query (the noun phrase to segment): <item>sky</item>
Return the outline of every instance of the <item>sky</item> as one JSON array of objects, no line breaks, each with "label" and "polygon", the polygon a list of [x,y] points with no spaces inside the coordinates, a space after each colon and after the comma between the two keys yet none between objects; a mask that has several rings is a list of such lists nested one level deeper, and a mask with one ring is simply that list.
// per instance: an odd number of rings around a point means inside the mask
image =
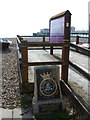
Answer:
[{"label": "sky", "polygon": [[71,26],[73,26],[77,29],[75,30],[88,30],[88,3],[90,0],[0,0],[0,37],[16,37],[17,33],[19,35],[31,35],[36,32],[37,32],[41,31],[39,30],[45,28],[49,28],[49,19],[53,16],[61,12],[68,10],[70,11],[72,15],[71,18]]}]

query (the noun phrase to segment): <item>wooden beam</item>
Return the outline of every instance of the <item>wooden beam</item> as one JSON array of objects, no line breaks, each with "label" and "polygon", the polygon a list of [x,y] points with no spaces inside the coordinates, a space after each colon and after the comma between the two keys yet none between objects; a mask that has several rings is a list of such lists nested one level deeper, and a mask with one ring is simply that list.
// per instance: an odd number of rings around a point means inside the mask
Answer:
[{"label": "wooden beam", "polygon": [[79,44],[79,36],[76,36],[76,44]]},{"label": "wooden beam", "polygon": [[[75,92],[62,80],[61,82],[60,80],[61,89],[64,94],[68,97],[69,97],[69,98],[72,102],[72,104],[77,111],[78,113],[82,115],[83,113],[83,117],[82,120],[84,119],[85,120],[89,120],[90,118],[90,111],[89,106],[85,104],[85,102],[80,100],[80,98],[78,98]],[[88,106],[88,107],[87,108],[87,106]]]},{"label": "wooden beam", "polygon": [[83,48],[74,44],[70,43],[70,46],[75,48],[77,50],[87,55],[88,56],[90,56],[90,50],[89,50],[85,48]]},{"label": "wooden beam", "polygon": [[57,65],[68,64],[68,62],[65,62],[61,60],[60,61],[56,61],[52,62],[53,61],[49,62],[29,62],[27,63],[23,62],[22,65],[25,66],[32,66],[45,65]]},{"label": "wooden beam", "polygon": [[[44,36],[35,36],[23,35],[17,35],[23,38],[26,38],[29,37],[27,38],[34,37],[32,38],[37,37],[41,37],[42,38]],[[44,37],[48,37],[50,36],[46,36]]]},{"label": "wooden beam", "polygon": [[[21,66],[22,82],[28,82],[28,66],[23,66],[23,63]],[[21,49],[22,59],[22,63],[24,62],[27,63],[28,61],[28,56],[27,47],[22,47]],[[23,44],[27,44],[27,41],[22,41]]]},{"label": "wooden beam", "polygon": [[79,72],[83,75],[90,81],[90,74],[86,72],[82,69],[76,65],[69,61],[69,64]]},{"label": "wooden beam", "polygon": [[[43,41],[45,44],[45,36],[43,36]],[[45,50],[45,46],[43,46],[43,50]]]},{"label": "wooden beam", "polygon": [[[84,38],[89,39],[90,37],[83,37],[79,36],[79,38],[81,38],[86,39]],[[69,36],[75,38],[78,36]]]},{"label": "wooden beam", "polygon": [[54,46],[50,47],[50,54],[53,55],[53,47]]},{"label": "wooden beam", "polygon": [[[68,83],[68,64],[64,65],[66,64],[62,65],[61,78],[63,80],[67,83]],[[63,45],[62,50],[62,60],[68,62],[69,60],[69,47],[64,47]]]},{"label": "wooden beam", "polygon": [[[64,39],[69,40],[64,43],[70,44],[70,33],[71,19],[71,15],[68,11],[67,14],[65,16],[65,23],[64,28],[65,26],[64,31]],[[67,84],[68,82],[68,67],[70,66],[66,65],[62,65],[61,70],[61,79],[65,81]],[[67,61],[68,63],[69,59],[69,50],[70,46],[63,46],[62,49],[62,59],[63,61]]]},{"label": "wooden beam", "polygon": [[54,43],[42,42],[29,42],[25,44],[22,42],[23,43],[19,44],[19,47],[46,47],[44,46],[48,47],[59,46],[69,46],[69,44],[64,42],[62,43]]}]

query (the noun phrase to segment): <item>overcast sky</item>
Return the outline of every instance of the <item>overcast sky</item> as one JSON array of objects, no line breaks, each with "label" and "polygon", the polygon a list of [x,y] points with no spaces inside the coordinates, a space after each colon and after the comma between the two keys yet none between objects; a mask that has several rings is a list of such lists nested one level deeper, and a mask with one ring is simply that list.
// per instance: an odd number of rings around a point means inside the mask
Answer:
[{"label": "overcast sky", "polygon": [[88,30],[88,3],[90,0],[0,0],[0,37],[12,37],[18,35],[16,34],[23,35],[32,35],[33,32],[37,32],[44,28],[49,28],[49,21],[50,17],[59,13],[63,11],[69,10],[71,13],[72,14],[71,19],[71,26],[75,26],[76,30]]}]

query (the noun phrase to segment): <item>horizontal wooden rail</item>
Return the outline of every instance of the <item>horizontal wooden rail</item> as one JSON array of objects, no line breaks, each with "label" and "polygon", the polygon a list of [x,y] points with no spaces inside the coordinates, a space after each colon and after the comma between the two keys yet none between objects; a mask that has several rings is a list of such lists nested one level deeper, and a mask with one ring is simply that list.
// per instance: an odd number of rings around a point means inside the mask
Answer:
[{"label": "horizontal wooden rail", "polygon": [[69,46],[71,44],[67,43],[63,42],[65,43],[54,43],[42,42],[31,42],[25,43],[21,42],[23,43],[19,44],[19,47],[46,47],[44,46],[48,47],[59,46]]},{"label": "horizontal wooden rail", "polygon": [[[83,37],[79,36],[79,38],[81,38],[86,39],[84,38],[89,39],[90,37]],[[72,37],[76,38],[78,36],[69,36]]]},{"label": "horizontal wooden rail", "polygon": [[79,72],[84,76],[90,81],[90,74],[85,71],[76,65],[69,61],[69,64]]},{"label": "horizontal wooden rail", "polygon": [[[26,37],[51,37],[49,36],[32,36],[26,35],[28,36],[22,35],[18,37],[23,37],[21,38]],[[79,36],[79,38],[90,38],[90,37],[83,37]],[[78,37],[76,36],[69,36],[72,37]]]},{"label": "horizontal wooden rail", "polygon": [[[89,120],[90,118],[90,113],[89,106],[85,104],[85,102],[80,100],[80,98],[78,98],[78,97],[74,91],[72,91],[72,89],[62,80],[61,82],[60,80],[61,89],[66,96],[69,97],[72,102],[72,104],[74,107],[78,112],[78,113],[82,115],[83,113],[83,117],[82,120]],[[88,106],[88,107],[87,108],[87,106]]]},{"label": "horizontal wooden rail", "polygon": [[[25,38],[30,37],[34,37],[32,38],[37,37],[43,37],[41,38],[46,37],[51,37],[49,36],[28,36],[22,35],[18,37],[24,38],[27,37]],[[84,38],[89,39],[90,37],[83,37],[79,36],[79,38],[83,38],[84,40]],[[71,37],[75,37],[75,38],[79,35],[75,36],[69,36]]]},{"label": "horizontal wooden rail", "polygon": [[[28,46],[28,50],[42,50],[43,47],[38,48],[40,47],[36,48],[31,47],[33,48],[29,47]],[[53,47],[53,49],[59,49],[59,50],[63,48],[61,47],[60,47],[56,46],[58,47]],[[50,47],[45,47],[45,50],[50,49]]]},{"label": "horizontal wooden rail", "polygon": [[18,37],[24,38],[27,37],[25,38],[30,37],[50,37],[48,36],[32,36],[26,35],[28,36],[22,35]]},{"label": "horizontal wooden rail", "polygon": [[22,65],[27,66],[32,66],[45,65],[63,65],[61,64],[65,65],[69,64],[69,62],[65,62],[61,60],[60,61],[56,61],[52,62],[53,61],[45,62],[34,62],[22,63]]},{"label": "horizontal wooden rail", "polygon": [[90,50],[89,50],[85,48],[83,48],[77,45],[70,43],[70,46],[73,47],[77,50],[79,50],[85,54],[89,56],[90,56]]},{"label": "horizontal wooden rail", "polygon": [[[27,37],[25,38],[30,37],[51,37],[49,36],[29,36],[21,35],[23,36],[18,36],[22,38]],[[90,38],[90,37],[83,37],[79,36],[79,38],[88,38],[86,39]],[[78,37],[76,36],[69,36],[72,37]]]}]

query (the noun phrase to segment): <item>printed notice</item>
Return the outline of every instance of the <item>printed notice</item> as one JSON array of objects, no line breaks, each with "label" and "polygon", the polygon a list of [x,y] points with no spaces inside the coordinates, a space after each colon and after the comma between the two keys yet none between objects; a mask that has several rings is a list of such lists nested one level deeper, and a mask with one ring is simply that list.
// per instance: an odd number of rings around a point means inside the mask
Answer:
[{"label": "printed notice", "polygon": [[51,20],[50,27],[50,43],[62,43],[64,38],[64,17],[60,17],[62,18],[56,18],[58,19]]}]

